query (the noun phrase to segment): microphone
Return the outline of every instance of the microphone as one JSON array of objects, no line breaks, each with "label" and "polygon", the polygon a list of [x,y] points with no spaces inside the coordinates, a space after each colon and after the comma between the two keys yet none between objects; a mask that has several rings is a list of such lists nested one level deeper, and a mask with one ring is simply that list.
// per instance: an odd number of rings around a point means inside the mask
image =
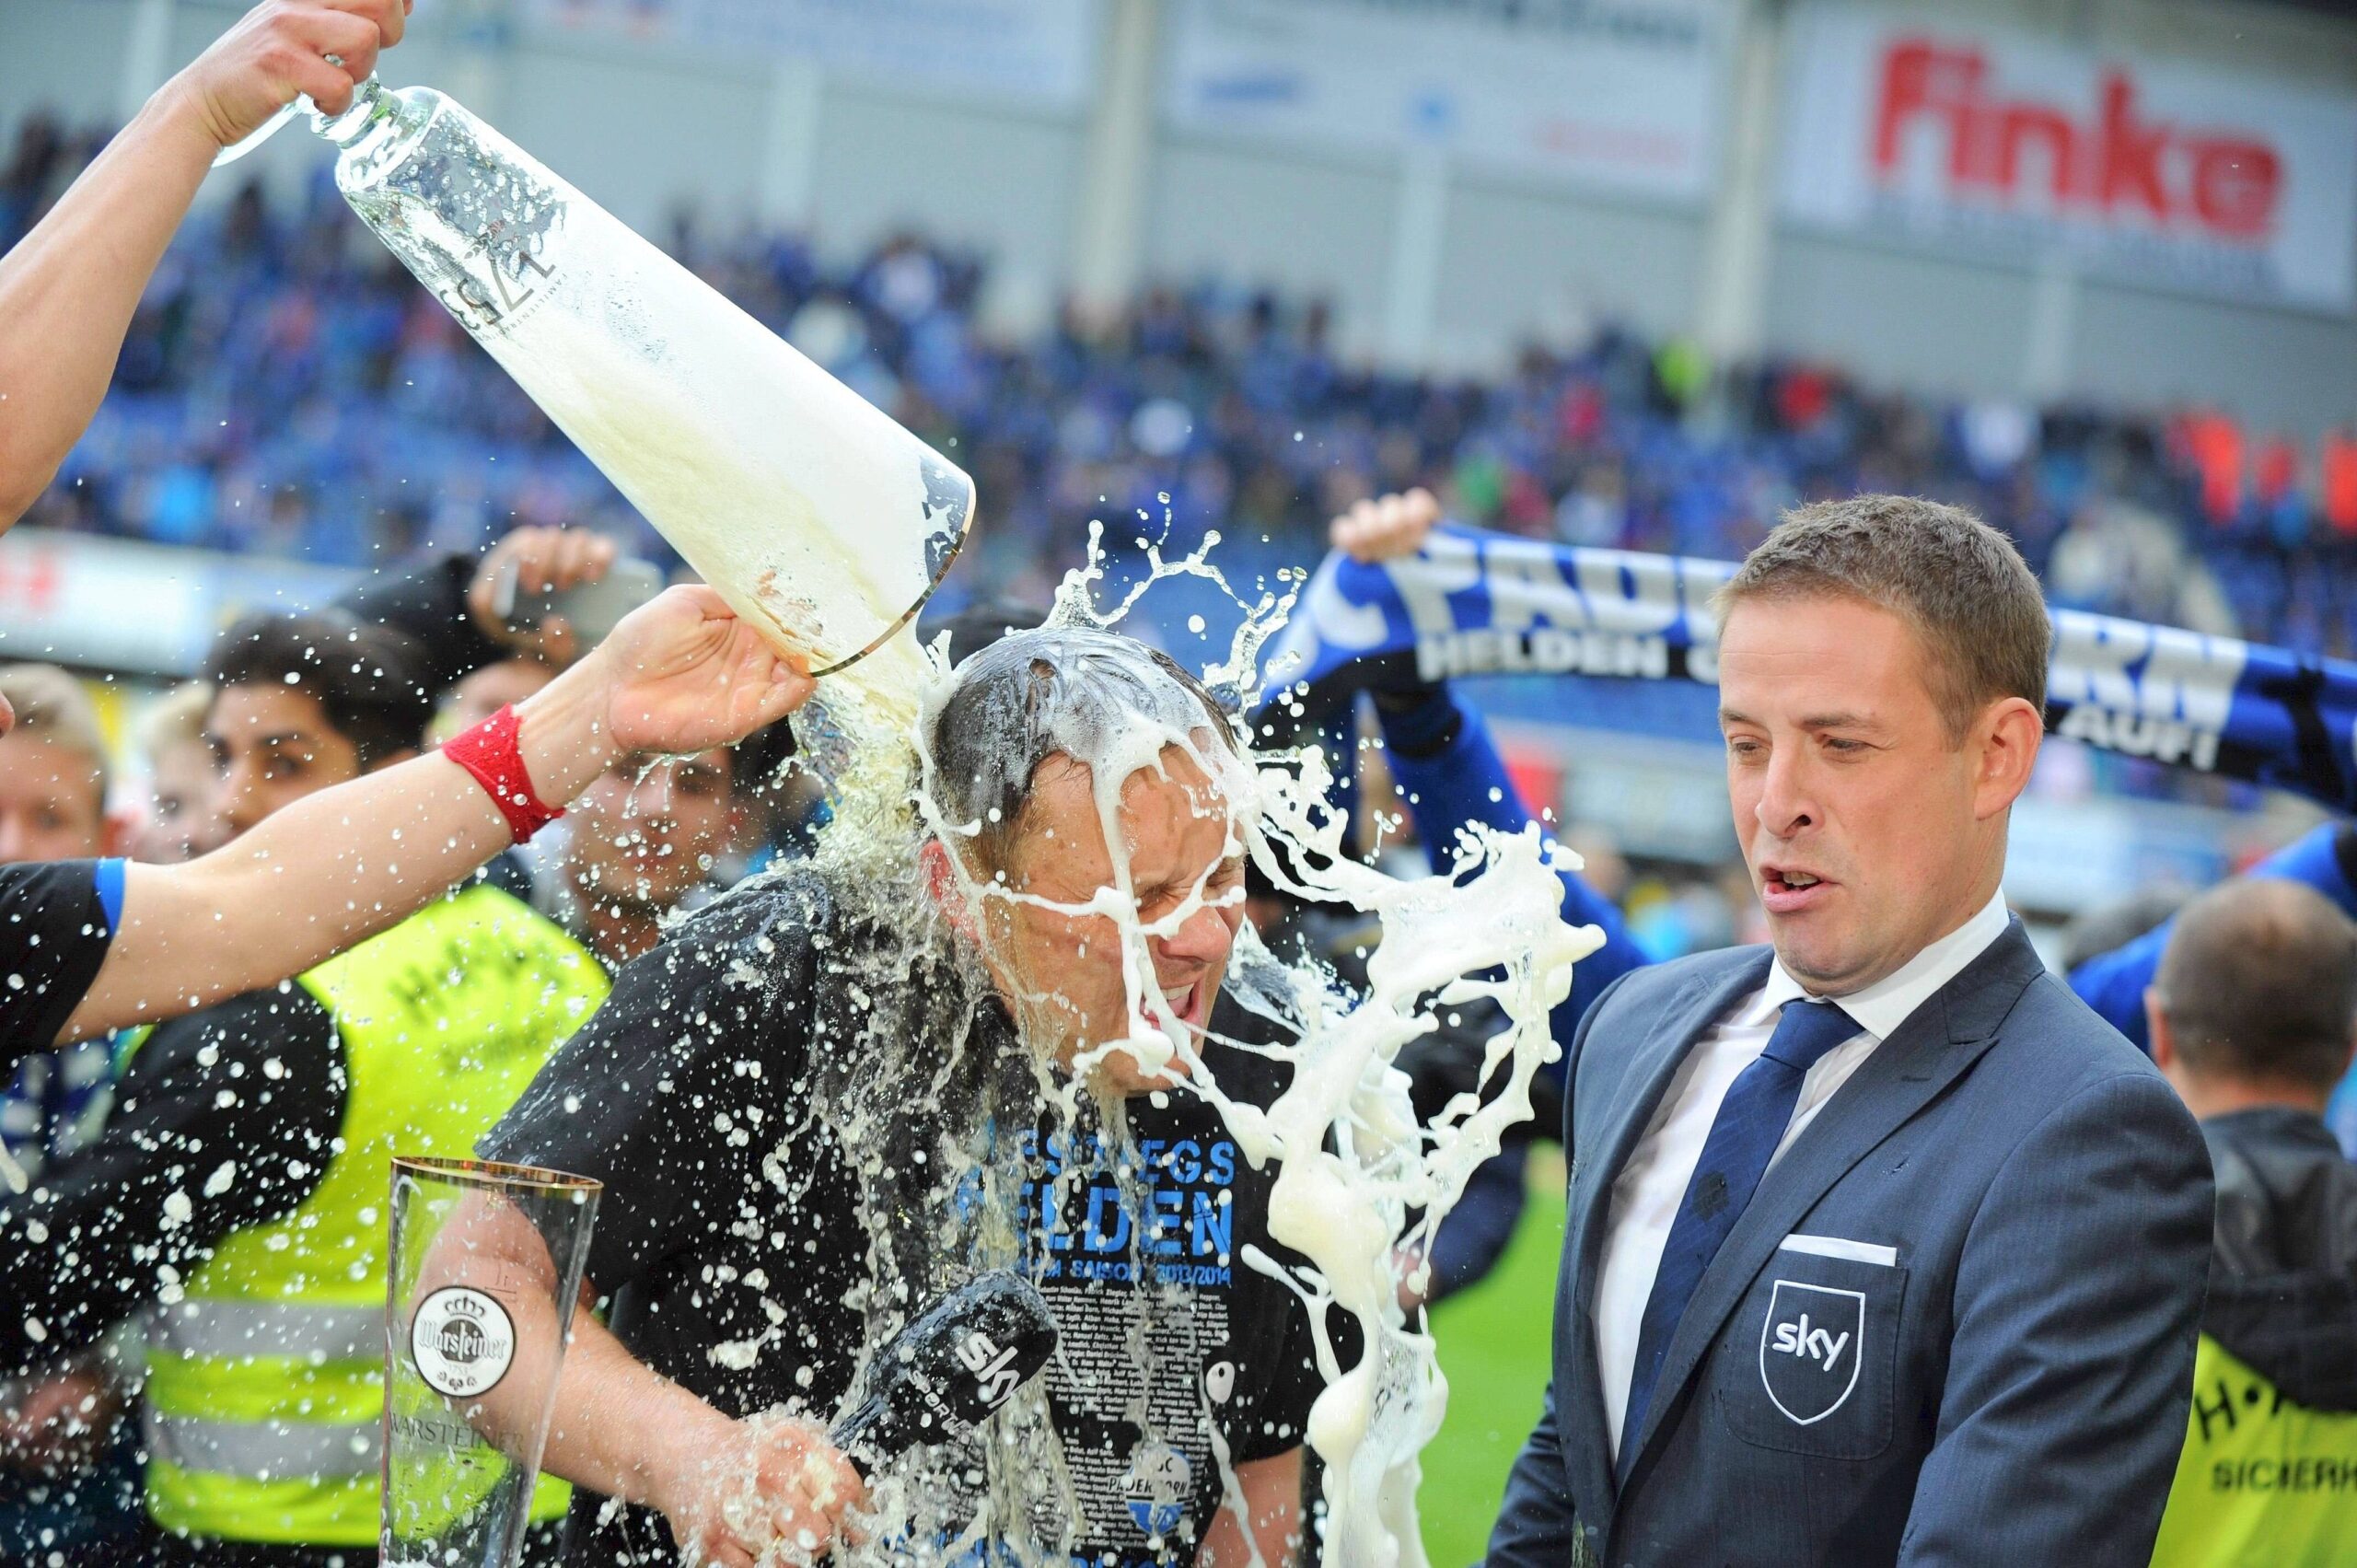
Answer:
[{"label": "microphone", "polygon": [[935,1445],[962,1435],[985,1421],[1047,1363],[1057,1343],[1057,1330],[1046,1302],[1034,1284],[1010,1271],[993,1271],[978,1276],[938,1300],[903,1328],[880,1352],[870,1370],[866,1395],[831,1427],[829,1440],[866,1477],[878,1466],[910,1447]]}]

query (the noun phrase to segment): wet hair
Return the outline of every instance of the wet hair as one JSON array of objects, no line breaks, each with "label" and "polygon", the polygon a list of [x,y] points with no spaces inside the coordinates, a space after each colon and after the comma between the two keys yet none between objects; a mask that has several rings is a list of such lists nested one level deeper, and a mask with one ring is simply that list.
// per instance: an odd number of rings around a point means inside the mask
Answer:
[{"label": "wet hair", "polygon": [[1722,622],[1736,605],[1747,599],[1784,599],[1830,594],[1850,597],[1896,614],[1914,630],[1925,651],[1928,684],[1952,743],[1960,743],[1977,715],[1992,701],[2020,696],[2043,714],[2052,632],[2037,580],[2009,539],[1963,508],[1904,495],[1869,494],[1801,506],[1790,511],[1713,597]]},{"label": "wet hair", "polygon": [[401,751],[420,749],[433,710],[434,692],[427,688],[424,660],[414,643],[402,633],[336,614],[260,615],[240,619],[215,641],[204,676],[217,691],[239,684],[292,688],[311,696],[319,705],[331,727],[354,746],[359,765],[365,770]]},{"label": "wet hair", "polygon": [[2184,1066],[2197,1075],[2330,1088],[2347,1070],[2357,1019],[2357,925],[2317,891],[2302,884],[2268,877],[2224,883],[2191,901],[2179,913],[2154,977],[2155,1000]]},{"label": "wet hair", "polygon": [[1003,868],[1029,803],[1040,764],[1061,753],[1086,763],[1108,738],[1146,725],[1181,735],[1209,728],[1231,752],[1237,745],[1229,719],[1202,683],[1167,654],[1124,635],[1095,629],[1045,628],[1007,633],[957,667],[923,720],[929,790],[946,821],[980,824],[971,849],[985,872]]},{"label": "wet hair", "polygon": [[0,693],[16,714],[16,727],[9,733],[37,738],[86,760],[102,812],[109,784],[109,752],[96,706],[78,680],[54,665],[29,663],[0,668]]},{"label": "wet hair", "polygon": [[947,655],[953,668],[1008,634],[1042,626],[1051,612],[1043,606],[1016,599],[992,599],[973,604],[954,612],[921,619],[918,631],[920,640],[928,644],[946,631],[949,638]]}]

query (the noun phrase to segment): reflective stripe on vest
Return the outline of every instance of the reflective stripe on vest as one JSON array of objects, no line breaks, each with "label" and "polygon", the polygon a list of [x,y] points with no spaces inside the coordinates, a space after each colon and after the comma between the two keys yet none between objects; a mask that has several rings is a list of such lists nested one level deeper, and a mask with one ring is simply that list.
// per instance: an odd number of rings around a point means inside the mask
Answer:
[{"label": "reflective stripe on vest", "polygon": [[[310,1195],[288,1215],[230,1232],[184,1283],[182,1300],[153,1311],[146,1399],[153,1451],[147,1475],[147,1511],[165,1528],[193,1537],[268,1544],[372,1547],[379,1540],[378,1449],[382,1414],[390,1158],[395,1155],[464,1156],[605,994],[606,974],[587,949],[505,892],[478,883],[300,977],[299,983],[331,1016],[343,1051],[346,1087],[340,1144]],[[562,1514],[564,1494],[545,1487],[536,1496],[535,1517]]]},{"label": "reflective stripe on vest", "polygon": [[382,1422],[360,1423],[252,1423],[160,1415],[151,1409],[143,1413],[143,1430],[151,1457],[186,1471],[242,1478],[254,1481],[374,1478],[381,1464]]},{"label": "reflective stripe on vest", "polygon": [[317,1365],[331,1361],[365,1361],[383,1355],[386,1343],[386,1316],[384,1307],[309,1306],[302,1303],[226,1300],[186,1301],[150,1310],[145,1322],[151,1352],[185,1358],[286,1357]]}]

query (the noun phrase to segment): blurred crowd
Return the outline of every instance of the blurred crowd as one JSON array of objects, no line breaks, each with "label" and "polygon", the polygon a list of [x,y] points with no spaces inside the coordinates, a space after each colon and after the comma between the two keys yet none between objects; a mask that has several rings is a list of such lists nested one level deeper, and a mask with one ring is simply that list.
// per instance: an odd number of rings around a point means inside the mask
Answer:
[{"label": "blurred crowd", "polygon": [[[960,462],[977,478],[991,545],[959,573],[968,591],[1036,598],[1077,555],[1090,518],[1148,517],[1183,545],[1215,526],[1247,566],[1314,558],[1324,519],[1363,496],[1424,483],[1463,521],[1536,537],[1736,559],[1794,502],[1868,489],[1961,502],[2013,534],[2057,602],[2346,656],[2357,620],[2357,432],[2297,445],[2206,410],[2168,413],[1936,400],[1876,389],[1839,368],[1790,361],[1716,368],[1690,345],[1600,326],[1580,342],[1529,347],[1510,373],[1488,381],[1400,377],[1345,362],[1328,306],[1219,284],[1148,290],[1118,322],[1085,327],[1071,315],[1026,343],[993,342],[981,327],[984,261],[955,248],[901,237],[838,269],[796,237],[702,226],[682,216],[659,238],[702,276]],[[659,561],[668,552],[600,475],[350,215],[322,170],[299,201],[273,201],[255,183],[189,222],[140,306],[102,412],[29,522],[352,566],[482,545],[515,524],[586,524]],[[22,123],[0,177],[0,248],[19,237],[101,142],[38,116]]]},{"label": "blurred crowd", "polygon": [[[1295,1000],[1312,1016],[1376,987],[1383,927],[1289,873],[1306,853],[1261,850],[1246,865],[1185,826],[1211,794],[1139,819],[1193,848],[1000,947],[977,935],[929,835],[906,963],[874,949],[922,1006],[878,1004],[870,935],[898,939],[894,902],[820,878],[754,882],[811,850],[835,807],[783,715],[812,690],[707,589],[662,591],[666,542],[351,217],[319,167],[307,180],[236,185],[151,265],[216,148],[300,89],[331,113],[401,37],[403,0],[261,6],[145,110],[42,225],[106,138],[36,118],[0,163],[15,442],[7,501],[41,528],[348,569],[331,602],[271,606],[223,628],[192,680],[134,703],[53,664],[0,663],[0,923],[15,928],[11,1061],[0,1081],[0,1568],[354,1568],[415,1529],[455,1538],[482,1492],[445,1482],[472,1433],[543,1455],[511,1364],[537,1332],[577,1340],[540,1483],[498,1528],[510,1559],[766,1560],[823,1549],[854,1473],[848,1455],[888,1462],[897,1444],[754,1416],[865,1393],[884,1410],[900,1370],[946,1421],[913,1337],[813,1382],[930,1275],[878,1269],[922,1206],[936,1145],[863,1130],[816,1078],[900,1068],[860,1054],[888,1034],[908,1047],[911,1127],[976,1089],[934,1036],[1026,1043],[1084,1073],[1102,956],[1034,988],[1134,894],[1141,915],[1189,877],[1241,907],[1154,939],[1156,982],[1206,1035],[1231,938],[1324,967]],[[1817,1150],[1898,1150],[1880,1085],[1931,1083],[1898,1117],[1944,1132],[1940,1167],[1910,1190],[1957,1200],[1900,1247],[1795,1232],[1777,1249],[1878,1270],[1954,1296],[1956,1322],[1899,1323],[1894,1294],[1828,1349],[1815,1416],[1794,1414],[1761,1358],[1768,1400],[1801,1427],[1834,1414],[1860,1378],[1869,1322],[1937,1353],[1912,1356],[1910,1433],[1826,1539],[1924,1541],[1960,1479],[2017,1486],[2023,1522],[2107,1420],[2135,1441],[2097,1469],[2176,1474],[2155,1567],[2216,1568],[2266,1540],[2283,1564],[2339,1562],[2350,1511],[2284,1494],[2347,1484],[2357,1415],[2357,825],[2328,821],[2179,909],[2174,889],[2086,912],[2047,961],[2085,1007],[2073,1012],[1992,891],[2004,867],[2003,811],[2030,780],[2047,628],[2037,583],[1958,502],[2010,530],[2056,602],[2345,655],[2357,620],[2357,432],[2299,446],[2206,408],[2159,413],[1890,392],[1817,363],[1717,364],[1610,322],[1537,342],[1480,379],[1378,374],[1353,362],[1329,306],[1214,282],[1148,290],[1107,316],[1000,331],[983,257],[903,235],[839,265],[797,237],[675,218],[658,238],[687,266],[972,473],[983,502],[981,544],[917,632],[954,660],[1046,616],[1050,585],[1109,522],[1109,583],[1218,534],[1216,565],[1124,627],[1173,647],[1216,641],[1189,593],[1239,609],[1330,546],[1365,564],[1420,551],[1446,513],[1479,528],[1584,546],[1727,558],[1777,536],[1817,551],[1815,566],[1747,584],[1783,641],[1731,624],[1728,772],[1738,834],[1796,842],[1811,865],[1649,863],[1588,830],[1551,857],[1566,923],[1594,935],[1545,1023],[1559,1050],[1491,1109],[1527,1120],[1468,1172],[1462,1202],[1397,1235],[1390,1280],[1403,1315],[1477,1284],[1497,1268],[1533,1191],[1558,1197],[1610,1101],[1612,1007],[1700,994],[1678,974],[1638,971],[1763,934],[1761,908],[1825,909],[1845,881],[1870,925],[1947,931],[1805,999],[1783,968],[1695,1041],[1611,1190],[1607,1259],[1660,1245],[1602,1458],[1626,1526],[1682,1392],[1655,1373],[1779,1144],[1837,1097]],[[1157,1561],[1191,1535],[1206,1562],[1312,1555],[1299,1437],[1330,1336],[1263,1280],[1176,1388],[1204,1403],[1218,1476],[1114,1411],[1160,1408],[1160,1352],[1088,1424],[1131,1428],[1105,1517],[1151,1532]],[[1334,747],[1329,807],[1401,877],[1462,874],[1447,849],[1476,827],[1544,844],[1562,779],[1515,765],[1485,723],[1486,687],[1361,657],[1252,715],[1256,734]],[[1105,763],[1055,714],[1063,633],[977,659],[928,709],[924,786],[980,842],[1072,843],[1065,805],[1034,806],[1058,756]],[[488,1202],[435,1232],[395,1155],[542,1164],[602,1179],[604,1249],[585,1270]],[[1496,1093],[1505,1038],[1463,984],[1381,1067],[1381,1164],[1395,1167],[1405,1109],[1427,1128]],[[1166,1298],[1158,1225],[1133,1204],[1132,1136],[1108,1111],[1097,1192],[1120,1203],[1127,1275]],[[1065,1249],[1061,1175],[1080,1172],[1076,1137],[1022,1149],[1024,1214],[1007,1216],[1039,1259]],[[1587,1539],[1546,1457],[1562,1448],[1550,1413],[1510,1483],[1501,1538],[1559,1515],[1563,1543]],[[951,743],[1004,749],[997,714],[1027,703],[1017,790],[945,795]],[[1236,1104],[1263,1104],[1189,1051],[1201,1133],[1135,1144],[1209,1151]],[[2142,1562],[2136,1486],[2050,1513]],[[2184,1266],[2139,1279],[2102,1264],[2125,1219]],[[1950,680],[2002,644],[2009,672],[1973,718]],[[213,883],[165,921],[157,889],[243,860],[261,877]],[[301,931],[278,967],[247,967],[243,922]],[[1197,1195],[1221,1285],[1239,1209]],[[999,1378],[1015,1353],[979,1332],[957,1342],[967,1368]],[[1104,1308],[1110,1268],[1058,1304],[1072,1332]],[[1045,863],[1002,857],[999,879],[1041,904]],[[816,1354],[727,1383],[789,1335]],[[1885,555],[1875,575],[1826,569],[1863,538]],[[1006,1104],[958,1119],[1001,1149]],[[1913,597],[1923,574],[1954,571],[1946,610]],[[726,1280],[762,1291],[756,1314],[712,1299]],[[1549,721],[1596,725],[1557,680]],[[1071,1015],[1038,1040],[1022,996]],[[110,974],[133,988],[112,1013],[89,1011]],[[1193,1501],[1164,1514],[1165,1458]],[[668,613],[696,655],[643,634]],[[2096,1195],[2056,1225],[2050,1189]]]}]

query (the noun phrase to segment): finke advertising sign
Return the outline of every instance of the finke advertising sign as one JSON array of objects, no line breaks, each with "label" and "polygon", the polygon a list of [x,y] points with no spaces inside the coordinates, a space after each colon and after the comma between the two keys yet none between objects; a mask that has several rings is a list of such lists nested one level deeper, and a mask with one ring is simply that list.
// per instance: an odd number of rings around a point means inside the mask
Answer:
[{"label": "finke advertising sign", "polygon": [[1732,8],[1722,0],[1179,0],[1170,22],[1165,113],[1176,127],[1306,145],[1388,151],[1417,145],[1439,146],[1472,164],[1684,203],[1707,197],[1713,180]]},{"label": "finke advertising sign", "polygon": [[1782,201],[1787,217],[1816,227],[1887,237],[2033,264],[2062,253],[2093,274],[2244,300],[2345,312],[2357,301],[2357,99],[2206,68],[2077,49],[2020,34],[1843,6],[1816,6],[1796,16],[1789,41]]}]

